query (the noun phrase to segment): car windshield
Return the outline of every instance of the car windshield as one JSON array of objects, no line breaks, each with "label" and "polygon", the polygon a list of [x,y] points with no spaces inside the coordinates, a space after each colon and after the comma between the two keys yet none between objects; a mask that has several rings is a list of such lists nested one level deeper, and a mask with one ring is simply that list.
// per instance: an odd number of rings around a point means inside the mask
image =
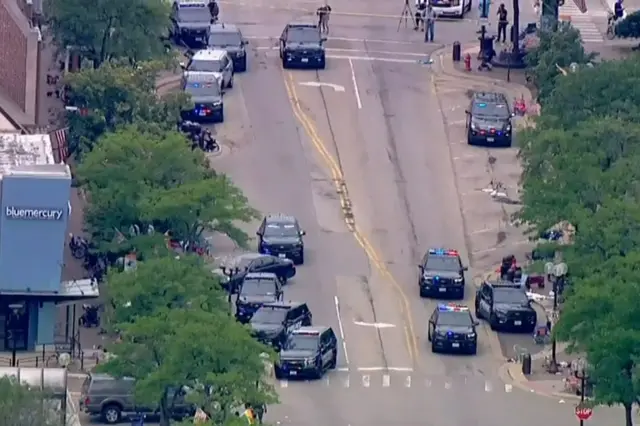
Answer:
[{"label": "car windshield", "polygon": [[221,60],[213,60],[207,59],[205,60],[202,59],[198,60],[194,60],[189,64],[188,71],[205,72],[221,72],[223,68]]},{"label": "car windshield", "polygon": [[251,321],[254,322],[268,324],[283,324],[287,311],[286,309],[265,308],[261,308],[253,316]]},{"label": "car windshield", "polygon": [[445,271],[458,272],[460,269],[460,262],[458,258],[454,256],[443,256],[433,255],[428,257],[425,267],[425,269],[437,271]]},{"label": "car windshield", "polygon": [[276,287],[275,283],[268,281],[264,280],[252,280],[250,279],[243,282],[242,287],[241,294],[247,296],[275,296],[276,292]]},{"label": "car windshield", "polygon": [[472,321],[469,312],[440,312],[438,318],[438,325],[451,326],[472,326]]},{"label": "car windshield", "polygon": [[319,31],[315,28],[290,28],[288,32],[287,42],[294,43],[318,43],[320,40],[320,36]]},{"label": "car windshield", "polygon": [[288,339],[285,345],[285,349],[290,350],[305,350],[315,351],[318,346],[318,336],[292,335]]},{"label": "car windshield", "polygon": [[211,17],[209,12],[206,7],[180,7],[178,10],[178,19],[183,22],[188,23],[204,23],[209,24]]},{"label": "car windshield", "polygon": [[506,103],[496,102],[474,102],[472,108],[472,115],[492,117],[496,117],[505,118],[509,117],[509,111],[508,107]]},{"label": "car windshield", "polygon": [[494,303],[498,303],[515,304],[525,305],[528,303],[528,299],[526,295],[523,291],[519,289],[505,288],[504,289],[494,288]]},{"label": "car windshield", "polygon": [[295,224],[283,223],[270,223],[265,228],[264,237],[295,237],[299,236],[299,232]]},{"label": "car windshield", "polygon": [[189,94],[193,97],[210,97],[220,96],[220,87],[219,83],[215,82],[193,82],[187,81],[187,83],[185,86],[185,92]]},{"label": "car windshield", "polygon": [[210,34],[209,39],[209,45],[222,47],[229,46],[239,46],[242,40],[240,33],[220,32],[215,32]]}]

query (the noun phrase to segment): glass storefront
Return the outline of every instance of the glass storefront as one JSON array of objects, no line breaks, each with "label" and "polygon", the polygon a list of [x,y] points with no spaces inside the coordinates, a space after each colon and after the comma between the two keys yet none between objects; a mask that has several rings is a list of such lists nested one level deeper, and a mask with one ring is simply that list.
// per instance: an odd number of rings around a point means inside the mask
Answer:
[{"label": "glass storefront", "polygon": [[28,341],[29,319],[29,304],[24,300],[0,299],[0,351],[23,350],[27,350]]}]

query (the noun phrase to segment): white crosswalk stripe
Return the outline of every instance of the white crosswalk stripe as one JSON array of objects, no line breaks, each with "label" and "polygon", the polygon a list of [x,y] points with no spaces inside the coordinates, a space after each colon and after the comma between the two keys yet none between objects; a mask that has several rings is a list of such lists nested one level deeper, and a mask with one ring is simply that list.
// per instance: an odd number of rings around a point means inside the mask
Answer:
[{"label": "white crosswalk stripe", "polygon": [[559,14],[561,18],[565,16],[569,17],[572,26],[580,32],[583,42],[588,43],[602,43],[604,40],[602,33],[594,22],[594,18],[596,17],[600,20],[604,19],[606,23],[606,11],[601,11],[593,12],[589,11],[583,14],[578,8],[572,0],[566,0],[564,5],[559,8]]},{"label": "white crosswalk stripe", "polygon": [[[334,371],[326,374],[320,382],[325,387],[337,387],[351,390],[380,388],[385,389],[395,389],[399,388],[412,389],[439,389],[447,391],[455,391],[461,389],[467,389],[488,392],[512,392],[512,385],[504,384],[497,378],[488,379],[487,377],[480,375],[445,377],[447,376],[426,376],[413,373],[394,372],[390,371],[357,373],[358,372]],[[306,380],[279,380],[279,388],[292,388],[295,392],[299,386],[305,386]]]}]

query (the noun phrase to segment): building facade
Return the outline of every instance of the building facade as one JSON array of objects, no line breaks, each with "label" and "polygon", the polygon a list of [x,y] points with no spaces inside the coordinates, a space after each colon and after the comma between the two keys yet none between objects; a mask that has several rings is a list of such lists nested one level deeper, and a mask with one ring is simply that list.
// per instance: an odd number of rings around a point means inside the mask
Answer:
[{"label": "building facade", "polygon": [[97,297],[97,287],[86,283],[61,283],[67,228],[70,215],[71,174],[68,166],[64,164],[55,164],[49,135],[0,135],[0,350],[34,350],[36,346],[54,344],[54,334],[56,319],[56,305],[85,298]]}]

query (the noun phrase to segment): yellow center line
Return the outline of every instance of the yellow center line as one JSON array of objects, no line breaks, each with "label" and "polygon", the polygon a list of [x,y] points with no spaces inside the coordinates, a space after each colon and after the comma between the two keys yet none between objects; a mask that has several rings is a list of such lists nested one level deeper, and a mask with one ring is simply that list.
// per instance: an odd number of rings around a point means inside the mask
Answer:
[{"label": "yellow center line", "polygon": [[315,125],[303,109],[297,94],[294,80],[291,73],[286,73],[285,86],[295,116],[305,130],[316,150],[330,171],[341,204],[346,225],[371,262],[386,280],[393,286],[400,298],[400,307],[405,323],[404,331],[407,348],[412,362],[415,366],[418,358],[418,345],[408,297],[385,263],[382,258],[356,223],[348,190],[343,173],[338,163],[328,150],[319,135]]}]

